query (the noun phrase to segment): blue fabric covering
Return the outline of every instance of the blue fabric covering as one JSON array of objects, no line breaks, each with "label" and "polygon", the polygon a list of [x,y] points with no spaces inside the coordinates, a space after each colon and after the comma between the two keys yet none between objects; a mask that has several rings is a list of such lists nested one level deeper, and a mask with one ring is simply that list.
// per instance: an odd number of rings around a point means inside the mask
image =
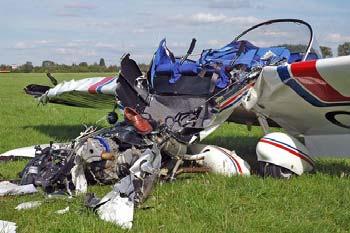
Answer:
[{"label": "blue fabric covering", "polygon": [[195,63],[190,63],[186,62],[181,65],[179,59],[173,59],[174,57],[171,52],[166,46],[166,41],[164,38],[160,43],[158,48],[153,58],[151,70],[151,83],[153,87],[155,75],[158,74],[158,75],[163,74],[169,74],[172,76],[168,83],[174,83],[183,75],[194,75],[198,74],[199,65]]},{"label": "blue fabric covering", "polygon": [[169,64],[173,63],[172,60],[169,55],[171,52],[166,46],[166,39],[164,38],[165,39],[161,40],[158,48],[153,58],[151,70],[151,83],[153,87],[153,80],[155,76],[156,72],[156,67],[162,64]]},{"label": "blue fabric covering", "polygon": [[181,78],[180,67],[181,64],[180,63],[177,59],[174,64],[173,62],[173,71],[171,79],[170,78],[169,83],[173,83],[172,84],[176,82],[177,80]]},{"label": "blue fabric covering", "polygon": [[252,63],[254,59],[255,58],[256,58],[257,49],[252,49],[245,53],[243,53],[239,56],[235,62],[236,65],[241,64],[248,66],[246,67],[251,67]]},{"label": "blue fabric covering", "polygon": [[221,66],[219,72],[219,78],[216,83],[216,86],[219,88],[224,88],[228,85],[230,80],[229,80],[231,76],[230,77],[230,73],[226,71],[226,67],[225,66]]},{"label": "blue fabric covering", "polygon": [[[186,62],[179,66],[179,73],[185,75],[194,75],[198,74],[200,67],[195,63],[186,63]],[[156,69],[156,73],[160,75],[167,75],[171,73],[171,72],[174,68],[175,64],[171,63],[166,63],[164,64],[158,65]]]},{"label": "blue fabric covering", "polygon": [[291,53],[289,59],[288,58],[288,63],[290,63],[297,62],[302,60],[302,55],[299,53]]},{"label": "blue fabric covering", "polygon": [[[300,53],[291,53],[288,60],[288,64],[289,62],[290,64],[296,62],[302,61],[303,57]],[[306,59],[307,60],[315,60],[319,59],[319,58],[316,53],[311,53],[313,52],[309,53]]]},{"label": "blue fabric covering", "polygon": [[311,53],[313,52],[309,53],[306,59],[307,60],[317,60],[318,58],[317,54],[315,53]]},{"label": "blue fabric covering", "polygon": [[201,57],[199,60],[200,65],[201,64],[216,63],[220,63],[226,65],[230,65],[232,61],[232,60],[236,59],[241,43],[244,43],[243,51],[242,52],[244,53],[252,49],[256,49],[257,47],[251,44],[250,42],[246,41],[236,41],[230,43],[223,47],[219,49],[213,50],[214,49],[205,50],[202,52]]},{"label": "blue fabric covering", "polygon": [[[229,71],[232,70],[232,66],[240,64],[246,65],[248,69],[257,65],[265,65],[278,60],[285,59],[289,62],[299,59],[300,54],[291,53],[287,48],[281,47],[259,48],[247,41],[234,41],[219,49],[213,49],[203,50],[201,56],[197,62],[190,61],[188,60],[181,64],[179,59],[175,59],[171,51],[166,46],[166,41],[164,38],[160,43],[158,48],[153,58],[151,70],[151,82],[152,86],[157,75],[170,75],[169,83],[170,85],[176,83],[183,75],[188,76],[195,76],[204,69],[208,72],[216,72],[219,76],[216,85],[219,88],[225,88],[228,84],[230,80],[230,75]],[[274,54],[268,61],[260,59],[269,51],[270,51]],[[238,58],[236,57],[240,54]]]}]

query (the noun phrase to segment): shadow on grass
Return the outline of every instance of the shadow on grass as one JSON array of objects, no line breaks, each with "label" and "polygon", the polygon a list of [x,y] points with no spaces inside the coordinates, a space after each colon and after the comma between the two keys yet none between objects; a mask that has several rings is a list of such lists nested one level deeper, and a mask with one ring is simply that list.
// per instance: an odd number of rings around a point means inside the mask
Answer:
[{"label": "shadow on grass", "polygon": [[32,129],[48,136],[52,138],[57,141],[68,141],[77,137],[81,131],[82,131],[86,128],[82,125],[35,125],[31,126],[25,126],[22,128],[27,129]]},{"label": "shadow on grass", "polygon": [[[217,145],[231,150],[235,150],[238,155],[248,162],[251,167],[252,171],[257,171],[258,167],[256,153],[255,149],[258,142],[260,138],[259,136],[221,136],[217,135],[219,136],[210,137],[204,140],[204,143],[209,144]],[[325,159],[321,158],[316,160],[316,171],[320,173],[332,176],[344,176],[350,177],[350,162],[346,159],[338,159],[334,158],[330,159]]]},{"label": "shadow on grass", "polygon": [[231,150],[235,150],[238,154],[243,154],[254,155],[255,157],[255,151],[256,145],[260,138],[261,137],[255,136],[213,136],[215,137],[206,138],[203,143],[210,144],[211,144],[223,147]]},{"label": "shadow on grass", "polygon": [[[257,169],[257,162],[255,149],[260,137],[256,136],[218,136],[212,136],[204,140],[203,143],[215,145],[223,147],[231,150],[235,150],[237,154],[249,163],[253,171]],[[56,141],[68,141],[78,136],[80,132],[84,130],[84,125],[35,125],[33,126],[26,126],[22,128],[27,129],[33,129],[48,136],[52,138]],[[316,170],[321,173],[326,174],[333,176],[344,176],[342,175],[350,176],[350,164],[344,159],[318,159],[316,163]]]},{"label": "shadow on grass", "polygon": [[345,176],[350,176],[350,165],[348,161],[344,159],[321,159],[316,161],[316,171],[321,173],[333,176],[342,176],[347,175]]}]

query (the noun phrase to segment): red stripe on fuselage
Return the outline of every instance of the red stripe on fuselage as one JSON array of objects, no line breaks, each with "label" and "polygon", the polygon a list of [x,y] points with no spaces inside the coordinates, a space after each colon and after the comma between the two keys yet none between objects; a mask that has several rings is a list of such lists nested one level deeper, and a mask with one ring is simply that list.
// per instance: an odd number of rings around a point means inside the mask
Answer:
[{"label": "red stripe on fuselage", "polygon": [[97,94],[97,90],[98,86],[102,85],[106,83],[112,79],[114,77],[106,77],[104,78],[100,81],[92,85],[88,88],[88,92],[91,94]]},{"label": "red stripe on fuselage", "polygon": [[219,108],[222,109],[234,102],[242,93],[251,87],[256,83],[254,82],[252,83],[251,83],[247,85],[243,88],[235,95],[226,100],[224,103],[220,104]]},{"label": "red stripe on fuselage", "polygon": [[350,97],[344,96],[327,83],[325,79],[324,80],[317,70],[316,65],[316,60],[311,61],[307,61],[295,63],[291,64],[291,71],[294,78],[309,91],[318,98],[323,101],[328,102],[335,102],[350,101]]},{"label": "red stripe on fuselage", "polygon": [[241,167],[238,162],[232,155],[228,153],[224,150],[219,147],[215,146],[215,148],[219,150],[226,155],[228,156],[226,157],[230,157],[229,158],[236,166],[240,174],[242,174],[242,170]]},{"label": "red stripe on fuselage", "polygon": [[314,166],[314,162],[307,157],[302,154],[287,147],[283,145],[276,142],[269,141],[264,139],[263,137],[260,141],[261,142],[269,144],[284,150],[302,159],[307,162],[312,166]]}]

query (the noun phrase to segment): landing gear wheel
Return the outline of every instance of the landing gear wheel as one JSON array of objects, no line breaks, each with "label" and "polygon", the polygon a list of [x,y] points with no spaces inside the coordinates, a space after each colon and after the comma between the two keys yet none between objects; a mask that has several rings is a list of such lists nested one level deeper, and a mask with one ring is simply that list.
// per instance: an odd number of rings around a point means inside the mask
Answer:
[{"label": "landing gear wheel", "polygon": [[291,171],[285,168],[278,166],[277,165],[261,161],[258,161],[258,174],[263,177],[267,177],[269,176],[275,178],[290,179],[294,173]]}]

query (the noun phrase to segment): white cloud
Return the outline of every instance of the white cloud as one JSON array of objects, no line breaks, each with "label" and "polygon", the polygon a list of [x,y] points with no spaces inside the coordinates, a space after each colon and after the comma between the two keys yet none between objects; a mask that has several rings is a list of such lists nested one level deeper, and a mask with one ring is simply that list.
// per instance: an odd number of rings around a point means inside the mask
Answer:
[{"label": "white cloud", "polygon": [[33,43],[21,41],[22,42],[17,42],[14,46],[13,48],[18,49],[29,49],[34,48],[34,44]]},{"label": "white cloud", "polygon": [[90,23],[86,23],[86,26],[90,27],[101,28],[115,28],[119,26],[119,23],[113,22],[88,22]]},{"label": "white cloud", "polygon": [[21,50],[37,48],[45,47],[50,46],[52,46],[57,42],[53,40],[47,40],[44,39],[40,40],[20,41],[14,44],[11,48]]},{"label": "white cloud", "polygon": [[59,46],[62,47],[73,48],[77,48],[81,47],[80,48],[84,46],[87,47],[85,46],[89,46],[94,43],[95,43],[94,41],[90,40],[82,40],[76,39],[78,40],[73,40],[62,42],[61,42]]},{"label": "white cloud", "polygon": [[228,8],[232,9],[245,8],[250,8],[254,7],[249,0],[209,0],[209,7],[214,8],[222,8],[226,9]]},{"label": "white cloud", "polygon": [[216,46],[224,44],[218,40],[213,39],[215,40],[210,40],[206,43],[210,46]]},{"label": "white cloud", "polygon": [[189,46],[190,45],[183,42],[178,42],[174,41],[176,42],[170,42],[168,46],[171,48],[188,48]]},{"label": "white cloud", "polygon": [[56,16],[63,17],[80,17],[80,15],[76,13],[73,13],[61,11],[61,12],[56,13]]},{"label": "white cloud", "polygon": [[328,34],[325,38],[325,42],[341,43],[343,42],[350,41],[350,36],[344,35],[342,35],[338,33],[332,33]]},{"label": "white cloud", "polygon": [[98,8],[97,7],[97,5],[85,3],[81,3],[77,2],[76,3],[72,3],[64,5],[64,8],[75,9],[87,9],[89,10]]},{"label": "white cloud", "polygon": [[62,48],[59,48],[55,49],[55,52],[58,54],[66,55],[68,54],[72,54],[74,51],[74,49]]},{"label": "white cloud", "polygon": [[77,2],[72,2],[74,3],[65,4],[56,14],[56,16],[63,17],[81,17],[82,15],[78,13],[84,13],[82,12],[88,10],[88,11],[96,9],[98,6],[93,4]]},{"label": "white cloud", "polygon": [[136,60],[138,62],[144,62],[148,63],[152,58],[152,54],[151,53],[149,54],[142,54],[134,53],[136,54],[132,54],[132,59]]},{"label": "white cloud", "polygon": [[117,44],[113,43],[100,42],[102,41],[98,42],[95,42],[94,47],[98,49],[104,49],[115,50],[122,51],[122,52],[127,49],[131,49],[136,48],[136,45],[132,43],[126,43],[128,44],[120,43]]},{"label": "white cloud", "polygon": [[93,41],[92,40],[84,39],[74,39],[76,40],[72,40],[72,42],[81,43],[92,43]]},{"label": "white cloud", "polygon": [[224,15],[223,14],[215,15],[208,13],[199,13],[194,15],[193,15],[189,17],[189,21],[192,21],[194,23],[213,23],[222,22],[228,18]]},{"label": "white cloud", "polygon": [[231,23],[240,24],[254,24],[259,22],[262,21],[253,16],[228,16],[223,14],[219,14],[205,13],[200,12],[192,15],[190,17],[186,17],[183,15],[178,15],[172,18],[170,18],[170,20],[179,21],[184,24],[211,24],[215,23],[222,24],[227,24]]},{"label": "white cloud", "polygon": [[66,47],[75,48],[80,46],[82,44],[75,42],[69,42],[65,44]]},{"label": "white cloud", "polygon": [[291,32],[281,31],[263,31],[262,34],[266,36],[290,36],[292,35]]},{"label": "white cloud", "polygon": [[37,44],[43,44],[41,45],[52,43],[52,41],[46,40],[37,40],[33,42]]},{"label": "white cloud", "polygon": [[102,42],[97,42],[95,45],[96,48],[102,48],[111,49],[115,49],[117,48],[115,44]]},{"label": "white cloud", "polygon": [[135,33],[144,33],[146,30],[143,28],[135,28],[137,29],[133,29],[132,32]]},{"label": "white cloud", "polygon": [[227,17],[224,21],[225,23],[229,23],[244,24],[253,24],[260,23],[261,21],[261,20],[253,16],[238,16],[236,17]]},{"label": "white cloud", "polygon": [[270,41],[260,40],[249,40],[249,42],[256,46],[261,47],[269,47],[275,45],[276,45],[279,43],[275,44]]},{"label": "white cloud", "polygon": [[56,54],[63,55],[67,55],[84,56],[96,56],[96,54],[95,50],[82,49],[70,48],[56,48],[55,50]]}]

